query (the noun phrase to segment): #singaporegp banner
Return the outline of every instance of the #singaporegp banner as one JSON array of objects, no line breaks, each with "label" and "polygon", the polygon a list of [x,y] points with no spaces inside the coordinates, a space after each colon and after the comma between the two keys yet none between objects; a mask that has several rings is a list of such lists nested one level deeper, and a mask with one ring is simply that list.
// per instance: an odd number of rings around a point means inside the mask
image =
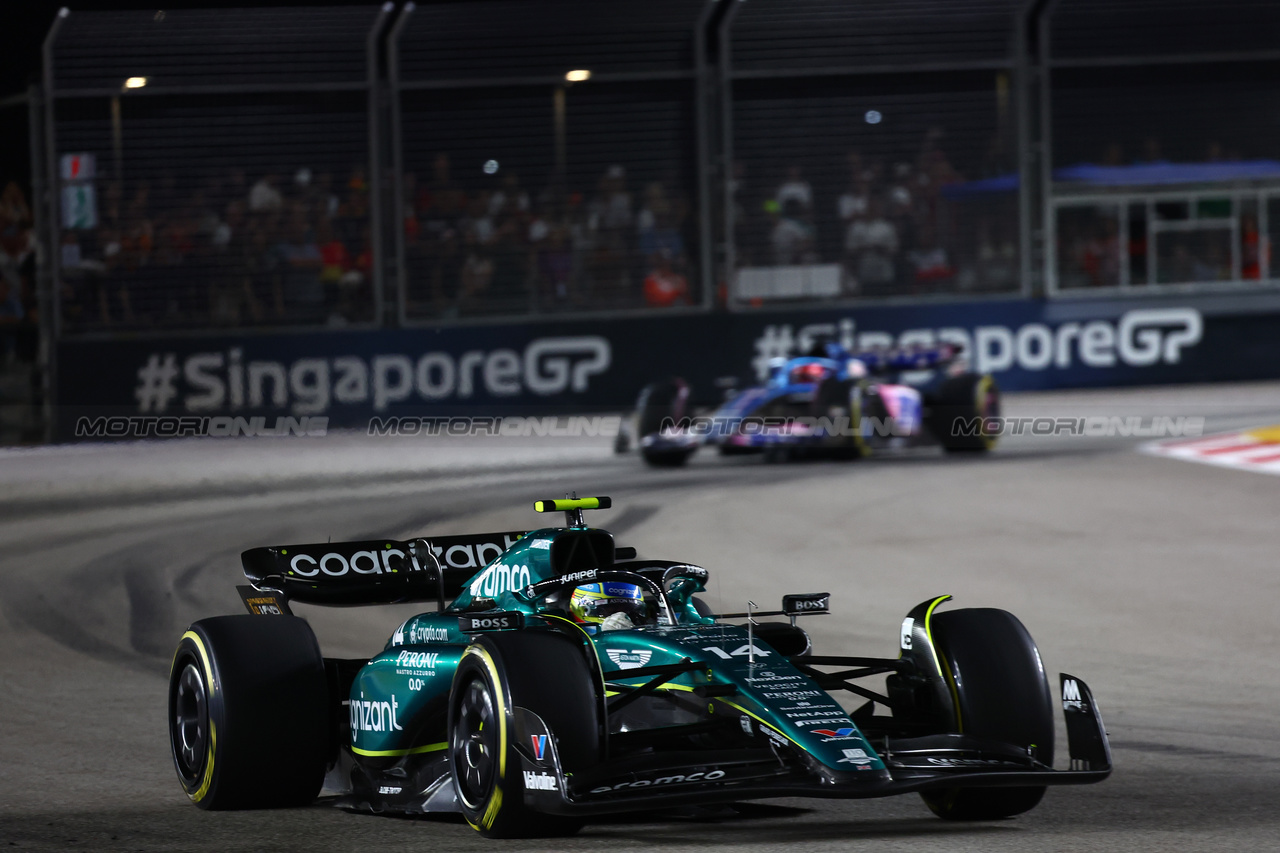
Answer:
[{"label": "#singaporegp banner", "polygon": [[614,410],[630,406],[644,384],[673,375],[688,379],[700,400],[713,401],[717,379],[733,375],[745,382],[762,378],[770,359],[803,353],[818,337],[834,337],[852,349],[951,341],[963,346],[976,370],[993,373],[1004,390],[1023,390],[1270,378],[1280,376],[1280,298],[1203,298],[1178,300],[1008,300],[905,306],[842,307],[819,310],[766,310],[738,313],[652,315],[606,320],[557,320],[423,329],[351,330],[59,342],[56,407],[59,438],[72,438],[77,418],[106,416],[324,418],[328,428],[365,428],[373,416],[548,414]]}]

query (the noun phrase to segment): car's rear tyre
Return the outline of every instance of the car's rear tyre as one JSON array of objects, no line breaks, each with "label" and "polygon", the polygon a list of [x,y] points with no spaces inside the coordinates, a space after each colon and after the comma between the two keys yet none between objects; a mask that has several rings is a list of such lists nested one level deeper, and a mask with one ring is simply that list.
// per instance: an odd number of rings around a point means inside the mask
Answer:
[{"label": "car's rear tyre", "polygon": [[[963,609],[936,614],[931,623],[932,637],[957,704],[956,731],[1035,750],[1036,759],[1052,766],[1054,750],[1054,703],[1036,645],[1021,622],[1009,612],[996,609]],[[1026,812],[1039,803],[1045,791],[1045,786],[1023,787],[957,788],[922,793],[922,797],[934,814],[949,820],[983,820],[1009,817]]]},{"label": "car's rear tyre", "polygon": [[180,640],[171,667],[168,707],[171,750],[181,786],[193,803],[204,809],[243,809],[300,806],[312,802],[321,789],[331,744],[329,697],[323,659],[313,632],[304,620],[291,616],[242,616],[213,617],[195,622]]},{"label": "car's rear tyre", "polygon": [[[947,452],[962,453],[984,452],[995,448],[998,437],[991,420],[1001,417],[1000,391],[993,377],[988,374],[969,374],[947,378],[930,398],[930,427],[935,437]],[[978,429],[974,428],[974,419],[978,419]]]},{"label": "car's rear tyre", "polygon": [[691,389],[683,379],[673,378],[648,385],[640,393],[637,403],[636,432],[640,442],[642,457],[649,466],[669,468],[683,466],[695,451],[697,447],[685,448],[645,448],[643,441],[644,437],[658,434],[666,422],[678,422],[686,415]]},{"label": "car's rear tyre", "polygon": [[864,387],[856,380],[828,377],[821,382],[815,392],[812,404],[812,415],[817,418],[830,418],[833,424],[844,425],[847,435],[831,435],[823,440],[823,446],[838,458],[855,459],[870,455],[871,449],[862,429],[864,410]]},{"label": "car's rear tyre", "polygon": [[538,715],[547,724],[564,772],[581,771],[600,762],[599,698],[594,687],[599,678],[591,669],[579,644],[563,635],[533,631],[480,636],[464,653],[454,677],[449,714],[449,763],[461,811],[469,823],[486,838],[559,837],[577,832],[584,823],[580,820],[537,812],[525,805],[523,775],[513,736],[513,709],[518,706]]},{"label": "car's rear tyre", "polygon": [[663,468],[674,468],[684,466],[695,451],[694,449],[664,450],[655,450],[646,448],[641,451],[645,462],[652,467]]}]

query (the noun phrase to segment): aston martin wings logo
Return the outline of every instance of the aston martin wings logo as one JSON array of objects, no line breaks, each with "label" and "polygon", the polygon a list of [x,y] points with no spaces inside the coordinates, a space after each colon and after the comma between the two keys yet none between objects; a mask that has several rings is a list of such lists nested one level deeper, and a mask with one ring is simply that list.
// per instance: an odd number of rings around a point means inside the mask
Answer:
[{"label": "aston martin wings logo", "polygon": [[621,669],[631,669],[645,667],[652,655],[652,651],[646,650],[607,649],[607,654],[610,660]]}]

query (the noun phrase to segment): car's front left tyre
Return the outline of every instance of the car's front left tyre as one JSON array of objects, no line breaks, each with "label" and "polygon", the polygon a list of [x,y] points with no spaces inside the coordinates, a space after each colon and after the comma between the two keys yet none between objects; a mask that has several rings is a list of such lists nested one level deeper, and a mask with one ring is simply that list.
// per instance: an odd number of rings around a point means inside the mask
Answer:
[{"label": "car's front left tyre", "polygon": [[554,633],[529,631],[481,636],[465,650],[454,677],[449,714],[449,763],[461,812],[472,827],[488,838],[551,837],[573,834],[583,826],[581,820],[539,812],[526,806],[524,779],[514,737],[514,708],[521,707],[538,715],[547,726],[563,770],[571,773],[591,767],[600,760],[598,698],[594,684],[598,677],[589,666],[582,649],[573,639]]},{"label": "car's front left tyre", "polygon": [[203,809],[243,809],[300,806],[313,802],[321,788],[331,746],[327,683],[322,656],[313,633],[305,621],[294,616],[242,616],[216,617],[195,622],[181,638],[171,665],[168,705],[171,751],[181,787],[193,803]]}]

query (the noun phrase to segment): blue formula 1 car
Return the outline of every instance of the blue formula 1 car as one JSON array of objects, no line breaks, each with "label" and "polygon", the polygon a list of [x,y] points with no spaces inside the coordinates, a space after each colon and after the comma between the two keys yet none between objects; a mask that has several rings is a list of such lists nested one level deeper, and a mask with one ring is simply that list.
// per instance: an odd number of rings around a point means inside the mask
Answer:
[{"label": "blue formula 1 car", "polygon": [[890,447],[935,443],[952,452],[984,452],[995,447],[1000,406],[999,389],[991,375],[971,373],[957,346],[850,352],[834,342],[821,342],[807,356],[772,361],[764,384],[733,393],[716,411],[700,414],[690,412],[690,385],[678,378],[649,385],[641,392],[634,415],[617,445],[620,452],[636,442],[644,461],[658,467],[682,466],[702,444],[716,445],[723,454],[764,453],[769,462],[804,455],[854,459]]},{"label": "blue formula 1 car", "polygon": [[[171,666],[168,711],[173,759],[182,790],[201,809],[305,806],[327,788],[339,807],[381,814],[457,813],[490,838],[568,834],[595,816],[779,797],[868,798],[915,792],[942,819],[967,820],[1009,817],[1035,808],[1050,785],[1099,782],[1111,773],[1111,752],[1098,710],[1086,682],[1066,674],[1051,688],[1034,641],[1016,617],[997,609],[939,610],[949,595],[926,600],[906,615],[889,658],[815,654],[798,618],[828,613],[828,593],[786,595],[777,611],[712,614],[698,597],[709,577],[706,569],[678,561],[643,559],[583,521],[583,510],[609,507],[608,497],[538,501],[537,510],[567,512],[567,525],[528,532],[254,548],[241,555],[249,585],[238,588],[250,614],[197,620],[181,638]],[[290,612],[296,604],[367,605],[434,601],[435,607],[396,626],[385,645],[358,659],[325,658],[308,623]],[[1065,716],[1070,768],[1054,770],[1056,693]]]}]

